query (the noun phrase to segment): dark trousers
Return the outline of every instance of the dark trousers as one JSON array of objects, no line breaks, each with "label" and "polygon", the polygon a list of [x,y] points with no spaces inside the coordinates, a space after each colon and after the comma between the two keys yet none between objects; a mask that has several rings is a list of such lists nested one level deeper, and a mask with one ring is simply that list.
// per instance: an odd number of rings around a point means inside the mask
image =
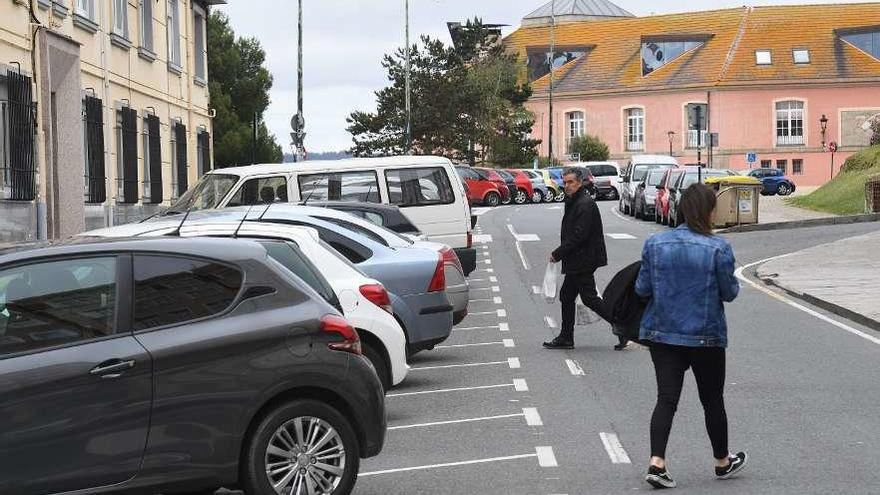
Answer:
[{"label": "dark trousers", "polygon": [[585,272],[587,273],[566,274],[560,291],[561,313],[562,319],[560,337],[564,340],[573,341],[573,336],[576,308],[576,300],[579,295],[584,304],[598,314],[602,318],[607,320],[603,302],[597,293],[595,280],[593,272]]},{"label": "dark trousers", "polygon": [[725,377],[725,349],[718,347],[686,347],[652,343],[649,347],[656,374],[657,388],[657,401],[650,423],[651,455],[665,459],[666,448],[674,416],[682,390],[685,371],[689,368],[693,370],[705,416],[705,424],[716,460],[728,457],[728,437],[727,418],[724,404],[723,393]]}]

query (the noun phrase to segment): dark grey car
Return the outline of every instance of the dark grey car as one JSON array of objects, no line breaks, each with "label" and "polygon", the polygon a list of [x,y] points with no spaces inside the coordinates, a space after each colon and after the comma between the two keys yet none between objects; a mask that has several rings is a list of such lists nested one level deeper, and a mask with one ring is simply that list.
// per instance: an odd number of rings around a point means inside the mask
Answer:
[{"label": "dark grey car", "polygon": [[356,479],[360,458],[376,455],[382,448],[386,428],[382,387],[373,369],[360,354],[357,335],[333,307],[303,281],[269,257],[263,245],[239,240],[163,238],[80,243],[0,253],[0,494],[163,492],[239,487],[251,495],[275,495],[304,485],[324,487],[318,493],[349,494]]}]

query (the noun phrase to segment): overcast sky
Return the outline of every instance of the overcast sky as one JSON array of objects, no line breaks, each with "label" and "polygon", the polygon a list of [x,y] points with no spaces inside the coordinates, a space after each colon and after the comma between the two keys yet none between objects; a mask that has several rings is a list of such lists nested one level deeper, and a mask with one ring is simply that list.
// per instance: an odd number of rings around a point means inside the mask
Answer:
[{"label": "overcast sky", "polygon": [[[387,78],[380,64],[383,55],[404,44],[404,0],[303,0],[304,35],[304,112],[307,132],[306,147],[309,152],[345,150],[351,146],[351,137],[345,130],[345,117],[354,110],[375,110],[375,91],[387,85]],[[270,132],[274,133],[285,152],[290,152],[289,122],[296,109],[296,84],[297,0],[228,0],[229,5],[218,7],[230,15],[232,25],[237,35],[257,37],[267,53],[268,68],[274,77],[271,104],[265,116]],[[545,0],[410,0],[411,38],[415,41],[421,33],[449,42],[446,21],[461,21],[478,16],[485,22],[509,24],[505,35],[517,28],[521,18],[544,4]],[[704,0],[700,2],[663,0],[617,0],[618,5],[638,16],[686,11],[707,10],[743,6],[743,0]],[[749,5],[769,5],[815,3],[843,3],[820,0],[752,0]]]}]

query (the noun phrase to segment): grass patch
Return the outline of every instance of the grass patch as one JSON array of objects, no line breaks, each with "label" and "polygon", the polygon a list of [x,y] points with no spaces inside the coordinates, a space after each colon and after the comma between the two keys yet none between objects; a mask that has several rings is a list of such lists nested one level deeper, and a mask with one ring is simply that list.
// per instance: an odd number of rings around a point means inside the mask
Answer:
[{"label": "grass patch", "polygon": [[869,177],[880,174],[880,145],[866,149],[850,157],[843,166],[841,173],[828,183],[808,195],[786,199],[786,202],[794,206],[839,215],[849,215],[865,213],[865,183]]}]

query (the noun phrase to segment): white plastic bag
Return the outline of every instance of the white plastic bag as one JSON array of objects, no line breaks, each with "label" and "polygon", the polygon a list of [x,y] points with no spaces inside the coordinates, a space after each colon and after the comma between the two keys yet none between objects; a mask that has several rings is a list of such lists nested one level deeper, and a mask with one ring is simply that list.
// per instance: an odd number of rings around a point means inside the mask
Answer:
[{"label": "white plastic bag", "polygon": [[543,284],[543,294],[546,300],[551,303],[555,301],[560,286],[561,272],[561,263],[548,263],[545,273]]}]

